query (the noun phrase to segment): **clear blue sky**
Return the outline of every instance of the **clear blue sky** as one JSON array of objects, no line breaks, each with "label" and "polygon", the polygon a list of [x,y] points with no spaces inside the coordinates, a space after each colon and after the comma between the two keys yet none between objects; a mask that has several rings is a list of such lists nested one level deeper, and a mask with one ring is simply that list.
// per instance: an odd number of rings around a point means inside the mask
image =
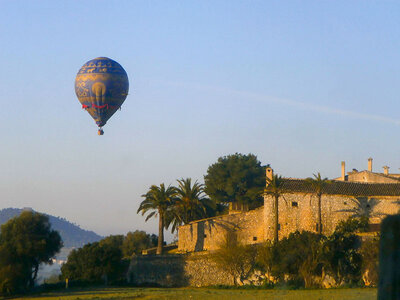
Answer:
[{"label": "clear blue sky", "polygon": [[[387,163],[395,173],[400,166],[400,106],[399,102],[400,76],[400,4],[396,1],[76,1],[2,1],[0,5],[0,207],[28,207],[68,219],[101,234],[115,234],[137,229],[156,232],[156,222],[144,223],[144,218],[135,213],[143,195],[151,184],[174,183],[177,178],[188,177],[202,181],[208,167],[220,156],[237,152],[256,154],[263,164],[270,163],[277,173],[290,177],[307,177],[317,172],[329,177],[340,176],[340,161],[345,160],[348,168],[366,169],[368,157],[373,156],[375,171]],[[74,93],[74,78],[81,65],[97,56],[107,56],[119,62],[127,71],[130,81],[130,94],[122,108],[105,126],[105,136],[97,136],[95,123],[81,107]]]}]

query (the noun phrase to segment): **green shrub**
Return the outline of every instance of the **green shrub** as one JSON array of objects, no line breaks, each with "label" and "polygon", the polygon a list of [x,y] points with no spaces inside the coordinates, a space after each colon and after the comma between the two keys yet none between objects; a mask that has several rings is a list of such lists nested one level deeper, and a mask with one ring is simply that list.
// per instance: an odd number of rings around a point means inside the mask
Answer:
[{"label": "green shrub", "polygon": [[325,243],[324,248],[325,265],[327,273],[334,277],[338,285],[349,284],[358,284],[361,280],[362,257],[360,252],[361,242],[361,238],[355,233],[367,231],[368,225],[368,219],[363,217],[359,218],[354,218],[350,217],[350,218],[339,223],[336,228],[334,233],[328,237]]},{"label": "green shrub", "polygon": [[377,235],[376,237],[370,238],[362,242],[360,250],[360,253],[362,257],[362,269],[361,269],[363,276],[364,281],[367,286],[376,286],[378,283],[378,276],[379,270],[378,272],[379,258],[379,239]]},{"label": "green shrub", "polygon": [[315,233],[304,231],[300,232],[296,231],[285,238],[270,246],[270,252],[264,262],[265,269],[269,269],[271,273],[274,277],[278,278],[280,282],[286,281],[291,281],[293,285],[298,286],[312,287],[316,285],[315,276],[321,275],[323,264],[323,244],[326,239],[322,236]]},{"label": "green shrub", "polygon": [[63,280],[67,278],[72,281],[82,281],[95,283],[102,282],[106,284],[119,280],[124,276],[126,267],[122,259],[122,252],[118,243],[113,244],[113,243],[99,241],[94,243],[88,244],[81,248],[73,250],[69,255],[67,262],[61,268],[62,276]]}]

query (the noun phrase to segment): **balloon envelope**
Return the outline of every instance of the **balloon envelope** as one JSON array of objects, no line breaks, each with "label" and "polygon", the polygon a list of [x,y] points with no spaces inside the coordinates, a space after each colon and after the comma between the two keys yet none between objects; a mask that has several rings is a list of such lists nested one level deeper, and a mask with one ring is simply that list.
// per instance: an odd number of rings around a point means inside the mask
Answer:
[{"label": "balloon envelope", "polygon": [[99,57],[89,61],[80,68],[75,80],[75,92],[82,106],[92,117],[98,126],[100,127],[104,126],[112,115],[119,109],[126,98],[129,90],[129,83],[127,74],[120,64],[113,60],[105,57]]}]

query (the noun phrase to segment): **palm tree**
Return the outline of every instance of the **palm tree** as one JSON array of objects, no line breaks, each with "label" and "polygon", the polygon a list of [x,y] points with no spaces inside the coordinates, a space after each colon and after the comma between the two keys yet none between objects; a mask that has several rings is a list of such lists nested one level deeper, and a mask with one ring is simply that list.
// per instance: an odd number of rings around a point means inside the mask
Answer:
[{"label": "palm tree", "polygon": [[264,193],[266,195],[272,196],[274,199],[274,243],[277,243],[279,238],[278,229],[279,231],[279,213],[278,209],[279,199],[282,195],[284,193],[283,186],[283,181],[282,177],[277,175],[272,175],[272,179],[268,178],[266,179],[267,183]]},{"label": "palm tree", "polygon": [[307,185],[308,183],[311,187],[318,200],[318,234],[322,235],[322,217],[321,200],[324,189],[327,185],[331,183],[331,181],[326,178],[322,178],[320,173],[318,171],[318,174],[313,174],[314,178],[310,177],[306,179]]},{"label": "palm tree", "polygon": [[178,180],[177,179],[178,185],[176,189],[177,194],[176,196],[177,200],[175,205],[168,215],[167,226],[172,224],[172,232],[174,232],[177,227],[182,224],[187,224],[192,221],[208,217],[208,214],[214,214],[215,208],[212,201],[205,196],[204,191],[204,185],[197,182],[196,180],[192,186],[191,178],[182,179]]},{"label": "palm tree", "polygon": [[159,185],[161,186],[152,185],[149,190],[146,194],[142,195],[145,199],[141,203],[136,213],[142,212],[142,216],[148,212],[150,213],[146,216],[146,221],[152,217],[159,217],[159,229],[158,242],[156,254],[162,254],[164,238],[165,219],[169,211],[176,201],[175,197],[176,195],[176,188],[171,186],[166,187],[163,183]]},{"label": "palm tree", "polygon": [[182,179],[178,181],[177,193],[177,197],[180,201],[180,204],[184,212],[182,221],[185,224],[197,219],[207,217],[207,209],[211,208],[212,204],[211,203],[204,193],[204,185],[200,184],[196,181],[192,186],[191,182],[191,178]]}]

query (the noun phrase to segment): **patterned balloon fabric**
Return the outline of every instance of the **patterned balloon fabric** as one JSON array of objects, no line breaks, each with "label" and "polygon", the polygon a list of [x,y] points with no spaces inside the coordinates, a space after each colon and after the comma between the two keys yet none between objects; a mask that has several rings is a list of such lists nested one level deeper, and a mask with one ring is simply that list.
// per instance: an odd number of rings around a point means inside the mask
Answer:
[{"label": "patterned balloon fabric", "polygon": [[92,117],[100,128],[105,125],[109,119],[121,106],[128,94],[129,88],[129,83],[127,74],[120,64],[113,60],[105,57],[99,57],[85,63],[78,72],[75,82],[75,92],[82,106]]}]

